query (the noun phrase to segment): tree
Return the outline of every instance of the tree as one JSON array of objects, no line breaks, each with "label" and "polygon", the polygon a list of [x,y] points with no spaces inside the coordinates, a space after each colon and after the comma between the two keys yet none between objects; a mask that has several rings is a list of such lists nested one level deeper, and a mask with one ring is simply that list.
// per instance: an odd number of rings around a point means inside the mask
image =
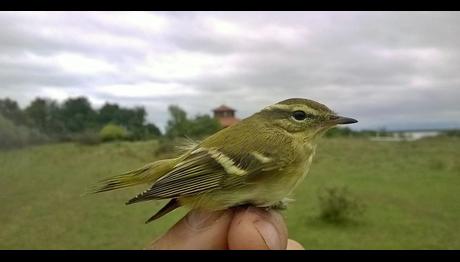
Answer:
[{"label": "tree", "polygon": [[61,120],[60,115],[60,109],[56,101],[48,99],[42,98],[37,98],[32,101],[28,107],[24,110],[27,117],[30,119],[31,125],[37,128],[43,133],[55,135],[57,134],[61,134],[65,131],[64,128],[64,124]]},{"label": "tree", "polygon": [[75,133],[81,132],[87,129],[96,128],[96,112],[92,108],[90,103],[86,97],[79,97],[75,98],[68,98],[62,106],[61,113],[62,119],[64,123],[65,128],[68,132]]},{"label": "tree", "polygon": [[135,140],[144,139],[154,137],[161,135],[160,130],[153,124],[145,124],[146,118],[147,113],[143,107],[136,107],[133,109],[124,108],[120,107],[116,104],[107,103],[98,111],[98,124],[105,125],[111,123],[119,125],[125,127],[129,131],[129,135],[130,139]]},{"label": "tree", "polygon": [[12,121],[14,124],[19,125],[26,125],[27,123],[27,119],[24,113],[20,108],[17,102],[7,98],[3,99],[0,99],[0,114],[1,114],[6,118]]},{"label": "tree", "polygon": [[131,126],[136,127],[140,127],[144,125],[145,119],[147,114],[144,108],[142,107],[136,107],[133,109],[129,110],[130,113],[128,121],[128,125]]},{"label": "tree", "polygon": [[145,129],[147,130],[147,134],[154,137],[158,137],[161,136],[161,132],[159,128],[155,125],[151,123],[149,123],[145,125]]},{"label": "tree", "polygon": [[172,105],[168,107],[168,110],[171,118],[167,121],[166,132],[166,136],[170,138],[178,137],[182,137],[187,135],[187,129],[189,125],[189,121],[187,120],[187,116],[186,112],[176,105]]},{"label": "tree", "polygon": [[166,128],[166,136],[170,138],[181,137],[188,137],[199,138],[213,133],[219,130],[220,126],[219,122],[213,118],[208,115],[199,115],[192,119],[188,119],[185,111],[177,106],[173,105],[168,108],[171,118],[168,120]]},{"label": "tree", "polygon": [[121,110],[119,106],[117,104],[105,103],[101,108],[98,113],[98,120],[99,124],[104,125],[111,122],[119,124],[121,124]]},{"label": "tree", "polygon": [[198,115],[192,120],[188,131],[191,137],[201,137],[212,134],[218,131],[221,127],[220,123],[215,119],[211,117],[208,115]]}]

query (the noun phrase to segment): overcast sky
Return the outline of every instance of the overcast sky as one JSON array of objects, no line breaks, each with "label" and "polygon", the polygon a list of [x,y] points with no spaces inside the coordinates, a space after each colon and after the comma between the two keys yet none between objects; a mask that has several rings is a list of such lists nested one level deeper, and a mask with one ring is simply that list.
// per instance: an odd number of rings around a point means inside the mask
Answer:
[{"label": "overcast sky", "polygon": [[391,129],[460,127],[460,12],[454,12],[259,12],[18,12],[0,12],[0,98],[9,97],[17,101],[24,107],[37,96],[48,97],[61,101],[71,96],[87,96],[96,108],[108,101],[129,107],[140,105],[146,108],[149,120],[163,128],[168,117],[166,108],[170,104],[178,104],[192,114],[211,113],[211,109],[224,103],[237,109],[237,117],[244,118],[266,106],[291,97],[309,98],[325,104],[340,114],[356,118],[360,121],[354,128],[386,128]]}]

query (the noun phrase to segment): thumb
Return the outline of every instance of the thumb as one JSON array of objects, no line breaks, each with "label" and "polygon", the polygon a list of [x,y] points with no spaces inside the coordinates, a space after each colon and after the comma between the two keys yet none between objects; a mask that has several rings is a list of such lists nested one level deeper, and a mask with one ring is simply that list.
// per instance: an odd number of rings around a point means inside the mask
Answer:
[{"label": "thumb", "polygon": [[281,215],[275,211],[267,211],[261,208],[249,207],[249,208],[236,211],[229,230],[228,237],[228,245],[229,249],[286,249],[288,240],[287,235],[287,227]]},{"label": "thumb", "polygon": [[157,250],[162,249],[189,249],[198,250],[219,249],[227,249],[227,231],[232,218],[233,213],[231,210],[219,211],[192,210],[177,223],[164,235],[152,243],[147,249],[153,249]]}]

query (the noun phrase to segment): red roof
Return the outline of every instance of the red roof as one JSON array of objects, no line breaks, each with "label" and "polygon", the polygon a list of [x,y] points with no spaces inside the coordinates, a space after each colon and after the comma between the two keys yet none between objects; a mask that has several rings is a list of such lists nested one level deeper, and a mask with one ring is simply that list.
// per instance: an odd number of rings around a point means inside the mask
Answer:
[{"label": "red roof", "polygon": [[219,106],[220,107],[214,109],[213,111],[215,112],[230,111],[235,111],[235,109],[233,109],[225,105],[223,105]]}]

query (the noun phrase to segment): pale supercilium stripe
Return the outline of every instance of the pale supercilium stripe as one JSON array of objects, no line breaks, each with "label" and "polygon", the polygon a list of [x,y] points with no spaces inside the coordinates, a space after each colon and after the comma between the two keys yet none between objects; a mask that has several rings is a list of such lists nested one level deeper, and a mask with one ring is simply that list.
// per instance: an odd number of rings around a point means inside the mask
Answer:
[{"label": "pale supercilium stripe", "polygon": [[307,113],[318,114],[318,111],[312,108],[303,106],[298,108],[291,105],[277,104],[273,104],[275,105],[271,105],[263,109],[269,111],[277,109],[282,110],[288,111],[292,111],[301,110],[307,112]]}]

